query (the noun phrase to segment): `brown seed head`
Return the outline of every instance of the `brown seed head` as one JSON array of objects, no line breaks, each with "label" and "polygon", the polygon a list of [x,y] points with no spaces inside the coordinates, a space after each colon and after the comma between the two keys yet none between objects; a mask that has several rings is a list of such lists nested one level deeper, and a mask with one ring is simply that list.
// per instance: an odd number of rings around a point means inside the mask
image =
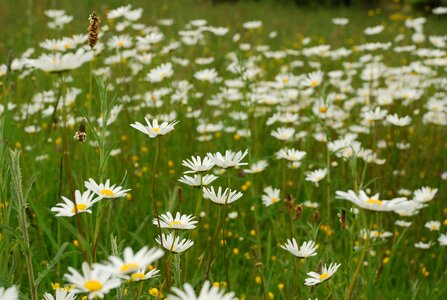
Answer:
[{"label": "brown seed head", "polygon": [[92,50],[95,46],[99,38],[99,30],[100,20],[98,16],[94,11],[89,17],[89,21],[88,32],[89,36],[88,43]]}]

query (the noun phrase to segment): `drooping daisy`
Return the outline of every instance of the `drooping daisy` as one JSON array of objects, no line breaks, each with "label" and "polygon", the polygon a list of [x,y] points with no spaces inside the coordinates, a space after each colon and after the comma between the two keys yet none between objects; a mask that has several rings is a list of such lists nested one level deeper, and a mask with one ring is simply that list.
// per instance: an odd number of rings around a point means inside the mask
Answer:
[{"label": "drooping daisy", "polygon": [[437,221],[428,221],[430,222],[426,222],[424,226],[431,231],[438,231],[440,230],[441,222]]},{"label": "drooping daisy", "polygon": [[313,256],[317,255],[316,251],[317,247],[314,241],[311,241],[305,242],[299,247],[295,238],[291,238],[293,239],[291,240],[288,239],[286,244],[279,246],[283,249],[288,251],[295,256],[300,258],[304,258]]},{"label": "drooping daisy", "polygon": [[64,276],[69,283],[75,286],[73,291],[75,294],[82,293],[88,293],[88,299],[94,299],[95,297],[104,298],[105,293],[106,295],[111,290],[117,288],[121,283],[121,279],[114,277],[112,277],[112,273],[102,270],[96,267],[91,268],[87,262],[83,262],[82,267],[82,274],[70,266],[67,270],[71,273],[66,273]]},{"label": "drooping daisy", "polygon": [[182,165],[192,170],[186,171],[185,170],[184,174],[192,173],[205,172],[211,169],[215,165],[213,161],[208,157],[204,157],[203,159],[199,156],[192,156],[190,161],[187,159],[182,161]]},{"label": "drooping daisy", "polygon": [[175,235],[171,233],[167,234],[162,234],[162,244],[159,235],[156,239],[156,242],[161,245],[166,249],[172,252],[179,253],[181,253],[185,251],[191,247],[195,243],[191,240],[187,239],[182,239],[180,242],[180,237]]},{"label": "drooping daisy", "polygon": [[305,180],[308,181],[314,182],[317,187],[318,185],[318,184],[321,180],[325,178],[327,173],[327,169],[325,168],[323,169],[319,169],[309,172],[306,173],[306,177]]},{"label": "drooping daisy", "polygon": [[305,280],[305,285],[309,286],[313,286],[330,279],[335,273],[341,265],[336,263],[331,263],[328,268],[325,263],[322,269],[321,274],[319,274],[315,272],[310,272],[306,274],[311,277],[306,279]]},{"label": "drooping daisy", "polygon": [[376,211],[395,211],[404,210],[410,205],[412,205],[410,200],[409,202],[406,198],[397,198],[390,200],[380,200],[378,194],[372,196],[368,196],[364,191],[360,190],[358,196],[354,191],[350,190],[348,192],[336,191],[336,195],[338,199],[342,199],[347,200],[364,209]]},{"label": "drooping daisy", "polygon": [[211,200],[212,202],[225,205],[230,204],[241,198],[243,195],[242,193],[234,190],[233,191],[227,188],[222,193],[222,187],[218,187],[217,194],[213,187],[207,188],[208,187],[203,187],[203,189],[204,197]]},{"label": "drooping daisy", "polygon": [[[74,300],[76,297],[75,293],[72,291],[69,292],[69,291],[62,289],[56,289],[55,297],[51,294],[50,293],[46,293],[43,295],[45,300]],[[2,298],[0,297],[0,299],[4,299]]]},{"label": "drooping daisy", "polygon": [[234,292],[225,293],[222,289],[220,292],[217,286],[211,286],[210,282],[206,281],[202,287],[198,295],[197,296],[193,288],[190,284],[186,283],[183,288],[183,290],[175,287],[172,288],[172,294],[168,295],[168,300],[228,300],[232,300],[236,299]]},{"label": "drooping daisy", "polygon": [[0,287],[0,299],[5,300],[17,300],[19,299],[19,295],[18,290],[16,286],[12,286],[8,288]]},{"label": "drooping daisy", "polygon": [[265,206],[269,206],[276,203],[280,201],[280,190],[275,188],[274,190],[271,186],[267,186],[269,187],[264,188],[264,195],[262,195],[262,200]]},{"label": "drooping daisy", "polygon": [[90,178],[89,179],[89,180],[84,182],[84,184],[86,188],[102,198],[108,199],[124,197],[128,194],[126,193],[132,189],[123,189],[123,187],[114,185],[110,185],[110,181],[108,178],[105,184],[101,183],[97,184],[94,179]]},{"label": "drooping daisy", "polygon": [[252,164],[249,169],[244,169],[244,172],[247,173],[259,173],[265,170],[268,165],[267,161],[265,160],[261,160],[257,162]]},{"label": "drooping daisy", "polygon": [[192,229],[196,228],[196,225],[198,221],[194,220],[195,217],[191,215],[185,215],[187,214],[181,215],[179,211],[176,214],[174,219],[173,215],[169,212],[166,213],[159,216],[159,220],[156,218],[153,219],[153,224],[157,226],[158,226],[158,221],[160,221],[160,227],[162,228],[179,229]]},{"label": "drooping daisy", "polygon": [[170,123],[166,122],[162,122],[159,126],[158,120],[154,119],[151,123],[146,117],[145,120],[147,124],[147,126],[144,125],[138,122],[131,124],[131,128],[132,127],[146,134],[151,138],[154,138],[160,135],[164,135],[174,130],[174,126],[179,122],[175,121]]},{"label": "drooping daisy", "polygon": [[51,208],[51,211],[57,212],[56,217],[72,217],[77,213],[81,213],[86,212],[91,214],[93,212],[89,208],[93,206],[97,202],[101,200],[100,196],[94,199],[93,199],[96,195],[88,190],[81,194],[80,190],[75,190],[75,201],[72,201],[67,198],[63,196],[62,197],[65,203],[60,203],[56,204],[56,206]]},{"label": "drooping daisy", "polygon": [[159,276],[160,269],[159,271],[158,269],[153,269],[147,272],[145,272],[145,269],[140,269],[130,275],[130,280],[133,281],[141,281],[146,280]]},{"label": "drooping daisy", "polygon": [[237,166],[247,165],[247,163],[243,163],[241,162],[245,157],[248,153],[248,149],[247,148],[244,152],[240,151],[236,152],[234,152],[230,150],[226,150],[224,155],[223,155],[219,152],[212,154],[214,153],[207,153],[207,155],[210,159],[212,161],[218,166],[225,169],[228,168],[239,167]]},{"label": "drooping daisy", "polygon": [[130,247],[126,247],[123,252],[123,258],[113,255],[108,258],[110,262],[109,264],[96,264],[97,268],[109,273],[114,274],[118,276],[127,275],[135,272],[141,269],[145,269],[149,265],[163,256],[164,254],[163,250],[155,247],[150,249],[146,246],[145,246],[135,253]]},{"label": "drooping daisy", "polygon": [[206,186],[208,185],[218,178],[217,176],[210,174],[204,175],[204,176],[196,174],[192,177],[187,175],[182,176],[178,181],[193,187],[197,187]]}]

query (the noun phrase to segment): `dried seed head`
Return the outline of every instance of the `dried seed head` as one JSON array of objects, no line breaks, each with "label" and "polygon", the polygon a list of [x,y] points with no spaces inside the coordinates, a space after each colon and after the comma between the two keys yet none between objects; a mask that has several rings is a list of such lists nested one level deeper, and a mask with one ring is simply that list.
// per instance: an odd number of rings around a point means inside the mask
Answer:
[{"label": "dried seed head", "polygon": [[285,203],[288,210],[289,211],[291,211],[293,209],[294,201],[293,196],[289,194],[286,194],[285,197]]},{"label": "dried seed head", "polygon": [[79,141],[80,142],[85,142],[87,138],[86,127],[85,120],[82,120],[78,128],[78,130],[73,137],[75,139]]},{"label": "dried seed head", "polygon": [[344,210],[343,209],[339,215],[339,221],[343,230],[346,230],[348,226],[347,224],[346,217],[346,211]]},{"label": "dried seed head", "polygon": [[99,38],[99,30],[100,20],[98,16],[94,11],[89,17],[89,21],[88,32],[89,36],[88,43],[92,50],[95,46]]},{"label": "dried seed head", "polygon": [[318,223],[320,216],[320,214],[318,210],[315,210],[313,214],[313,219],[314,223]]},{"label": "dried seed head", "polygon": [[294,220],[298,220],[303,210],[304,206],[301,204],[297,204],[295,207],[295,211]]}]

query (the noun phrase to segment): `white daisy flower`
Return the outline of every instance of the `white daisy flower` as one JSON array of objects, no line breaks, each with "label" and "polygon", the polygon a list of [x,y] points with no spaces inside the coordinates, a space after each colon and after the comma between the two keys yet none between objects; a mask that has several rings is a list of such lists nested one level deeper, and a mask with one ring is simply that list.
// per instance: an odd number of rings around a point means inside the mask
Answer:
[{"label": "white daisy flower", "polygon": [[294,238],[291,240],[288,239],[286,244],[279,246],[283,249],[288,251],[295,256],[300,258],[304,258],[313,256],[317,255],[316,250],[317,250],[317,246],[316,246],[314,241],[312,241],[304,242],[299,248],[296,239]]},{"label": "white daisy flower", "polygon": [[262,195],[262,200],[265,206],[267,206],[267,207],[280,201],[280,190],[275,188],[274,190],[271,186],[267,186],[269,187],[264,188],[264,195]]},{"label": "white daisy flower", "polygon": [[147,79],[151,82],[160,82],[164,80],[165,78],[169,78],[173,76],[174,72],[171,63],[165,63],[151,70],[150,71],[147,75]]},{"label": "white daisy flower", "polygon": [[439,189],[428,187],[423,187],[419,189],[418,189],[413,192],[413,200],[420,203],[423,203],[431,201],[435,196],[438,190]]},{"label": "white daisy flower", "polygon": [[422,249],[427,249],[432,248],[430,247],[434,244],[431,241],[427,243],[421,242],[416,243],[413,245],[417,248]]},{"label": "white daisy flower", "polygon": [[203,159],[199,156],[192,156],[190,161],[187,159],[182,161],[182,165],[192,170],[186,171],[185,170],[184,174],[201,172],[205,172],[211,169],[215,165],[213,161],[208,157],[204,157]]},{"label": "white daisy flower", "polygon": [[104,298],[105,293],[106,295],[111,290],[117,288],[121,283],[121,279],[114,277],[112,277],[112,273],[102,270],[96,267],[94,267],[91,269],[87,262],[83,262],[82,267],[82,274],[70,266],[67,270],[71,273],[66,273],[64,276],[69,283],[75,286],[74,290],[72,290],[75,294],[82,293],[88,293],[88,299],[94,299],[95,297]]},{"label": "white daisy flower", "polygon": [[16,286],[12,286],[8,288],[0,287],[0,299],[5,300],[18,300],[19,298],[19,294],[18,290]]},{"label": "white daisy flower", "polygon": [[195,173],[194,177],[193,177],[186,175],[182,176],[178,181],[193,187],[197,187],[206,186],[208,185],[218,178],[217,176],[210,174],[209,174],[203,176]]},{"label": "white daisy flower", "polygon": [[[50,293],[46,293],[43,295],[45,300],[74,300],[76,297],[75,293],[73,291],[69,291],[62,289],[56,289],[55,297],[51,294]],[[0,296],[0,299],[4,299],[2,298]]]},{"label": "white daisy flower", "polygon": [[145,269],[140,269],[130,275],[130,280],[133,281],[141,281],[146,280],[159,276],[159,274],[160,270],[157,269],[153,269],[145,273]]},{"label": "white daisy flower", "polygon": [[120,186],[110,185],[110,181],[111,180],[107,179],[105,184],[102,183],[98,184],[91,178],[89,178],[89,180],[84,182],[84,184],[86,188],[102,198],[108,199],[124,197],[128,194],[126,193],[132,189],[124,189]]},{"label": "white daisy flower", "polygon": [[131,128],[132,127],[146,134],[151,138],[154,138],[160,135],[164,135],[174,130],[174,126],[179,122],[175,121],[170,123],[166,122],[163,122],[159,125],[158,120],[154,119],[151,123],[146,117],[145,120],[147,124],[147,126],[144,125],[138,122],[131,124]]},{"label": "white daisy flower", "polygon": [[323,169],[319,169],[309,172],[306,173],[306,177],[305,180],[308,181],[314,182],[317,187],[319,182],[320,181],[325,178],[327,173],[327,169],[325,168]]},{"label": "white daisy flower", "polygon": [[247,173],[259,173],[263,171],[267,168],[268,164],[269,163],[265,160],[261,160],[257,162],[252,164],[249,169],[244,169],[244,172]]},{"label": "white daisy flower", "polygon": [[211,285],[209,281],[206,281],[202,287],[198,295],[197,296],[193,288],[190,284],[186,283],[182,290],[173,286],[172,290],[171,290],[173,294],[168,295],[168,300],[228,300],[232,300],[237,299],[233,292],[226,293],[222,289],[221,291],[216,287]]},{"label": "white daisy flower", "polygon": [[225,169],[227,168],[231,168],[236,167],[243,165],[247,165],[247,163],[243,163],[241,162],[245,157],[248,153],[248,149],[247,148],[244,152],[240,151],[236,152],[234,152],[230,150],[226,150],[224,155],[223,155],[219,152],[213,154],[211,153],[207,153],[207,155],[210,159],[212,161],[218,166]]},{"label": "white daisy flower", "polygon": [[181,215],[179,211],[176,214],[174,219],[173,215],[169,212],[166,213],[159,216],[159,220],[156,218],[153,219],[153,224],[157,226],[158,226],[158,221],[160,221],[160,227],[162,228],[179,229],[192,229],[196,228],[196,225],[198,221],[194,220],[195,217],[191,215],[185,215],[187,214]]},{"label": "white daisy flower", "polygon": [[178,235],[177,238],[174,234],[171,233],[167,234],[162,234],[162,244],[159,235],[156,239],[156,242],[161,245],[166,249],[172,252],[179,253],[181,253],[185,251],[191,247],[195,243],[191,240],[187,239],[182,239],[180,242],[180,238]]},{"label": "white daisy flower", "polygon": [[441,246],[447,246],[447,234],[444,233],[442,234],[438,237],[438,241]]},{"label": "white daisy flower", "polygon": [[51,211],[57,212],[56,217],[72,217],[77,213],[81,213],[86,212],[91,214],[93,212],[89,208],[93,206],[97,202],[101,200],[100,197],[93,199],[96,195],[88,190],[81,194],[80,190],[75,190],[75,201],[72,201],[67,198],[63,196],[62,197],[65,203],[60,203],[56,204],[56,206],[51,208]]},{"label": "white daisy flower", "polygon": [[441,222],[437,221],[428,221],[430,222],[426,222],[424,226],[431,231],[439,231],[441,226]]},{"label": "white daisy flower", "polygon": [[230,204],[241,198],[243,195],[242,193],[234,190],[233,191],[227,188],[226,188],[224,192],[222,194],[222,187],[218,187],[217,194],[216,193],[213,186],[209,188],[203,187],[203,191],[205,199],[210,199],[212,202],[225,205]]},{"label": "white daisy flower", "polygon": [[301,161],[306,154],[306,152],[293,149],[282,149],[276,153],[276,158],[279,159],[284,159],[294,162]]},{"label": "white daisy flower", "polygon": [[306,274],[310,276],[310,278],[305,279],[305,285],[309,286],[313,286],[318,284],[331,278],[342,264],[332,263],[331,263],[328,268],[325,264],[322,269],[321,274],[319,274],[315,272],[310,272]]},{"label": "white daisy flower", "polygon": [[282,128],[277,128],[276,130],[271,132],[271,135],[279,140],[284,141],[290,141],[293,137],[295,133],[295,129],[294,128],[280,127]]},{"label": "white daisy flower", "polygon": [[323,72],[319,71],[315,71],[317,72],[312,72],[308,74],[306,78],[303,80],[302,85],[305,87],[315,88],[321,84],[323,79]]},{"label": "white daisy flower", "polygon": [[350,190],[348,192],[336,191],[336,195],[338,199],[342,199],[347,200],[364,209],[376,211],[398,211],[407,209],[409,206],[413,206],[412,201],[409,201],[405,198],[397,198],[390,200],[380,200],[378,194],[372,196],[368,196],[364,191],[360,190],[358,196],[354,191]]}]

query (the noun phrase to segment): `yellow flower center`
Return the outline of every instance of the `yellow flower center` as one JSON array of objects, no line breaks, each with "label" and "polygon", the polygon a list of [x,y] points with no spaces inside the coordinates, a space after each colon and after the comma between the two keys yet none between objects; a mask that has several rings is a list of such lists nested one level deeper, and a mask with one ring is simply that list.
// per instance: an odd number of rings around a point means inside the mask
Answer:
[{"label": "yellow flower center", "polygon": [[271,200],[272,203],[274,203],[278,202],[278,198],[274,197],[272,197]]},{"label": "yellow flower center", "polygon": [[369,204],[379,205],[379,206],[383,204],[384,203],[380,200],[376,199],[371,199],[371,198],[367,200],[366,203]]},{"label": "yellow flower center", "polygon": [[129,264],[125,264],[121,266],[120,270],[122,273],[126,273],[130,271],[131,270],[133,270],[139,268],[139,264],[135,263],[127,263]]},{"label": "yellow flower center", "polygon": [[100,191],[101,195],[106,196],[114,196],[115,194],[112,190],[108,189],[103,189]]},{"label": "yellow flower center", "polygon": [[93,292],[101,290],[103,287],[102,283],[96,280],[88,280],[84,285],[84,287],[90,291],[94,291]]},{"label": "yellow flower center", "polygon": [[310,86],[313,88],[319,85],[319,82],[317,80],[313,80],[312,82],[311,80]]},{"label": "yellow flower center", "polygon": [[431,230],[438,230],[438,226],[436,225],[432,225],[431,228]]},{"label": "yellow flower center", "polygon": [[64,44],[64,48],[67,49],[71,49],[72,48],[70,44],[66,43],[68,44]]},{"label": "yellow flower center", "polygon": [[327,112],[327,108],[324,104],[322,107],[321,105],[319,109],[320,113],[326,113]]},{"label": "yellow flower center", "polygon": [[329,276],[329,274],[328,273],[324,273],[319,276],[319,280],[322,281],[328,278]]},{"label": "yellow flower center", "polygon": [[183,226],[182,222],[178,221],[172,221],[169,223],[169,227],[171,227],[171,228],[176,226],[180,226],[183,227]]},{"label": "yellow flower center", "polygon": [[135,273],[131,275],[131,280],[134,281],[145,279],[144,278],[145,275],[142,273]]},{"label": "yellow flower center", "polygon": [[73,213],[76,213],[76,209],[79,212],[84,211],[87,207],[87,205],[82,203],[81,204],[77,204],[76,207],[73,207],[72,210]]},{"label": "yellow flower center", "polygon": [[123,42],[125,41],[118,41],[117,44],[119,47],[123,47],[125,43]]},{"label": "yellow flower center", "polygon": [[159,133],[160,129],[159,127],[153,127],[153,131],[157,134]]}]

